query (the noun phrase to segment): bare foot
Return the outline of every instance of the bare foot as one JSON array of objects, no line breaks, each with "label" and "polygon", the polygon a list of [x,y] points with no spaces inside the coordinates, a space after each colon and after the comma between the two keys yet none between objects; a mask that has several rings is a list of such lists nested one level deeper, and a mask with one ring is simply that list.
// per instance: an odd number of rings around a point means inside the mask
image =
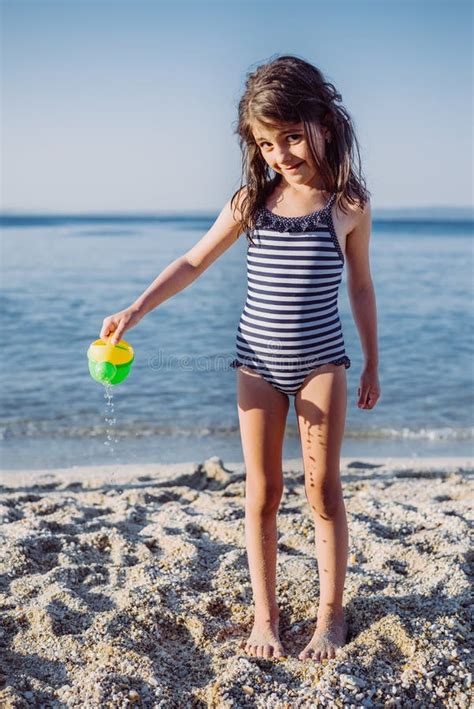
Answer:
[{"label": "bare foot", "polygon": [[325,659],[334,659],[336,655],[337,650],[345,644],[347,636],[348,626],[343,614],[327,614],[317,619],[317,625],[312,638],[308,644],[297,657],[302,660],[310,658],[316,662],[320,662]]},{"label": "bare foot", "polygon": [[261,621],[255,619],[253,628],[249,638],[243,649],[250,655],[257,657],[269,658],[273,657],[278,658],[284,657],[286,654],[279,638],[279,618],[277,617],[271,620]]}]

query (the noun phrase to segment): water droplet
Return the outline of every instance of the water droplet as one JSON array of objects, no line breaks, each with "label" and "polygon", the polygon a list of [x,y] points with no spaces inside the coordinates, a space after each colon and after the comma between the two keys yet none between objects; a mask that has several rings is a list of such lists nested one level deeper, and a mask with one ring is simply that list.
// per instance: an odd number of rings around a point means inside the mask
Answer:
[{"label": "water droplet", "polygon": [[106,425],[104,445],[107,447],[110,456],[113,456],[115,452],[115,446],[118,442],[117,434],[114,428],[117,422],[117,418],[114,414],[114,408],[113,393],[114,387],[108,382],[104,382],[104,387],[105,411],[104,420]]}]

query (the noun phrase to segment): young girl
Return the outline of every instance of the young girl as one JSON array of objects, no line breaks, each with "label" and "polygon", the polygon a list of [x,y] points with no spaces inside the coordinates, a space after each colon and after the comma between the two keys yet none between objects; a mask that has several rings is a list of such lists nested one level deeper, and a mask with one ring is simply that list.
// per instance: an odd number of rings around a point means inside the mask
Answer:
[{"label": "young girl", "polygon": [[[277,513],[283,491],[282,448],[290,395],[294,401],[301,439],[305,479],[305,491],[314,521],[316,552],[320,583],[320,597],[315,632],[298,658],[331,659],[346,641],[347,625],[342,607],[348,548],[348,532],[339,471],[347,402],[346,369],[352,364],[346,353],[337,304],[338,290],[345,262],[349,296],[365,359],[358,388],[358,408],[372,409],[380,396],[375,295],[369,267],[370,200],[361,175],[359,149],[350,117],[341,104],[341,96],[316,67],[296,56],[280,56],[248,74],[245,91],[240,101],[237,130],[243,155],[243,176],[240,189],[227,202],[209,231],[186,253],[171,263],[130,307],[104,319],[100,336],[118,342],[126,330],[136,325],[143,316],[194,281],[245,232],[247,240],[247,298],[239,324],[236,342],[237,403],[246,475],[245,536],[255,607],[254,626],[245,646],[247,654],[268,658],[286,655],[279,637],[279,609],[276,598]],[[354,171],[354,152],[358,154],[359,172]]]}]

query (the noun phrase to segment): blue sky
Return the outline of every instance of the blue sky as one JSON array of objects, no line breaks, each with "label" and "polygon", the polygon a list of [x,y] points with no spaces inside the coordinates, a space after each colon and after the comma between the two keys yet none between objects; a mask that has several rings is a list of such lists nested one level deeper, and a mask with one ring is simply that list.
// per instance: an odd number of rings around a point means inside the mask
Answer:
[{"label": "blue sky", "polygon": [[43,0],[2,1],[2,113],[1,208],[5,210],[74,212],[97,211],[209,212],[219,210],[240,184],[240,152],[234,131],[238,103],[248,71],[279,53],[295,54],[317,65],[339,91],[355,125],[373,207],[464,206],[472,204],[473,189],[472,166],[472,4],[459,0],[358,0],[349,2],[309,0],[211,1]]}]

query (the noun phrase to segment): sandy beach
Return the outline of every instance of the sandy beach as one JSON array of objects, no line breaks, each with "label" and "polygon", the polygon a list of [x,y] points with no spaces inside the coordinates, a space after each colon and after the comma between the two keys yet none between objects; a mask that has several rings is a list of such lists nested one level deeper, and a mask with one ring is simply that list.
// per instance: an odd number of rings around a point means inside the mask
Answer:
[{"label": "sandy beach", "polygon": [[277,581],[281,639],[289,657],[275,661],[247,656],[242,649],[252,627],[253,608],[244,537],[245,466],[212,458],[197,464],[86,467],[30,472],[4,471],[0,477],[1,546],[0,707],[273,707],[469,707],[469,663],[469,522],[472,517],[472,461],[464,458],[341,459],[341,473],[349,527],[349,560],[344,600],[350,631],[348,642],[335,659],[320,664],[296,657],[313,634],[319,590],[312,521],[305,496],[301,459],[284,461],[285,490],[279,514],[279,547]]}]

